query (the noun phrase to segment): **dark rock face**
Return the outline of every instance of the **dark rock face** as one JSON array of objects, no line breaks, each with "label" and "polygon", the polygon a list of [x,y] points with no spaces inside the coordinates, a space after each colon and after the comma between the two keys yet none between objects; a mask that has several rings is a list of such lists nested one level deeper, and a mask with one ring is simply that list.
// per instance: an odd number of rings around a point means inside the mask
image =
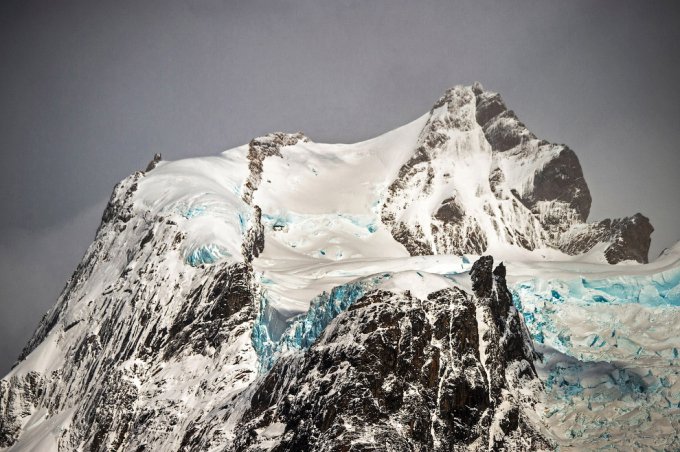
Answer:
[{"label": "dark rock face", "polygon": [[411,230],[403,223],[397,223],[394,227],[393,225],[391,232],[393,237],[406,248],[410,255],[414,256],[419,255],[427,255],[434,254],[431,246],[425,242],[423,232],[422,234],[422,229],[416,228],[415,233]]},{"label": "dark rock face", "polygon": [[439,208],[436,212],[434,216],[437,219],[445,223],[452,223],[461,222],[465,215],[464,211],[461,205],[452,197],[444,200]]},{"label": "dark rock face", "polygon": [[148,353],[155,354],[161,351],[166,360],[184,349],[189,349],[199,353],[210,347],[219,347],[237,326],[255,319],[255,301],[253,295],[252,268],[246,264],[235,264],[219,270],[208,283],[200,285],[191,292],[183,308],[175,318],[167,334],[152,330],[145,340],[149,345]]},{"label": "dark rock face", "polygon": [[490,297],[492,293],[493,283],[492,275],[493,265],[493,258],[490,256],[483,256],[474,263],[470,271],[470,276],[472,283],[473,292],[479,297],[486,298]]},{"label": "dark rock face", "polygon": [[[489,374],[491,396],[496,400],[500,399],[502,391],[511,387],[515,384],[511,380],[536,379],[537,375],[533,363],[535,357],[531,340],[528,332],[519,313],[512,304],[512,296],[507,287],[505,279],[506,271],[502,263],[497,266],[492,273],[493,259],[489,256],[483,256],[473,264],[470,274],[473,284],[473,290],[481,310],[480,314],[488,327],[482,336],[486,346],[485,350],[486,360],[483,360]],[[512,362],[519,364],[514,375],[509,375],[507,371]]]},{"label": "dark rock face", "polygon": [[247,232],[242,245],[242,253],[246,261],[250,262],[264,251],[265,242],[264,231],[264,227],[261,222],[262,212],[259,206],[255,205],[253,208],[253,216],[251,219],[251,225]]},{"label": "dark rock face", "polygon": [[131,199],[133,194],[137,189],[137,183],[144,173],[137,172],[128,177],[115,186],[109,202],[106,207],[102,217],[102,221],[99,229],[108,224],[114,221],[119,222],[118,229],[125,229],[125,224],[133,217]]},{"label": "dark rock face", "polygon": [[584,222],[587,220],[590,210],[592,199],[587,186],[576,154],[570,149],[565,147],[561,150],[556,158],[552,160],[535,176],[533,189],[528,196],[522,199],[523,203],[532,211],[538,201],[558,201],[566,203],[577,212],[579,219]]},{"label": "dark rock face", "polygon": [[233,450],[258,449],[264,441],[275,438],[275,451],[370,450],[422,451],[477,450],[537,450],[551,448],[549,444],[528,420],[524,410],[536,403],[517,389],[540,386],[532,363],[533,349],[505,284],[503,266],[492,272],[493,260],[485,256],[473,266],[472,277],[476,295],[472,296],[459,289],[446,289],[430,294],[426,300],[417,299],[407,292],[402,294],[374,291],[357,300],[348,310],[337,317],[307,352],[282,358],[260,383],[251,397],[248,409],[241,420]]},{"label": "dark rock face", "polygon": [[638,262],[647,263],[649,250],[651,243],[651,234],[654,230],[648,218],[638,212],[633,216],[618,220],[613,220],[611,230],[614,234],[611,235],[612,239],[612,243],[605,252],[608,262],[614,264],[626,260],[634,260]]},{"label": "dark rock face", "polygon": [[162,160],[162,156],[161,153],[155,153],[152,160],[149,162],[145,170],[145,172],[147,172],[151,171],[157,167],[158,163]]},{"label": "dark rock face", "polygon": [[249,145],[248,156],[250,174],[244,186],[242,198],[246,203],[250,204],[254,193],[261,182],[261,176],[263,168],[263,163],[266,158],[273,156],[281,157],[280,151],[282,147],[294,145],[300,141],[307,142],[308,138],[301,132],[293,134],[280,132],[276,132],[252,140]]},{"label": "dark rock face", "polygon": [[627,260],[632,260],[643,263],[648,263],[648,254],[651,241],[651,234],[654,229],[647,217],[639,213],[631,217],[612,220],[607,219],[597,223],[584,225],[580,228],[574,228],[570,233],[567,240],[563,240],[560,249],[569,254],[578,254],[589,251],[597,244],[603,242],[610,244],[605,251],[605,257],[610,264],[615,264]]},{"label": "dark rock face", "polygon": [[[520,198],[523,204],[532,211],[538,201],[550,201],[557,200],[569,203],[578,213],[579,218],[583,221],[587,219],[591,203],[591,197],[583,176],[579,161],[574,152],[565,147],[536,174],[533,181],[533,189]],[[540,140],[520,121],[512,110],[508,110],[504,102],[499,94],[485,91],[477,84],[472,87],[476,97],[476,118],[493,150],[497,152],[504,152],[519,147],[518,152],[532,152],[521,148],[522,143],[526,142],[537,141],[537,153],[541,153],[553,148],[562,148],[561,146],[552,144],[544,140]]]}]

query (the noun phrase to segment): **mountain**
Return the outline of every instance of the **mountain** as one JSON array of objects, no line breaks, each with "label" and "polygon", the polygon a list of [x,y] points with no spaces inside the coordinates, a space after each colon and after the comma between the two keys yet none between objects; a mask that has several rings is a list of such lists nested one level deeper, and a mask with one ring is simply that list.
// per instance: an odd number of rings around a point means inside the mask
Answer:
[{"label": "mountain", "polygon": [[643,215],[588,224],[591,198],[576,155],[567,147],[535,138],[498,96],[477,85],[451,88],[423,117],[377,138],[356,144],[317,144],[301,133],[272,133],[216,156],[168,162],[156,155],[145,171],[131,175],[116,186],[94,240],[55,305],[42,320],[12,371],[0,381],[0,447],[10,450],[540,450],[600,447],[679,448],[680,412],[676,326],[680,320],[680,248],[674,248],[646,266],[652,226]]}]

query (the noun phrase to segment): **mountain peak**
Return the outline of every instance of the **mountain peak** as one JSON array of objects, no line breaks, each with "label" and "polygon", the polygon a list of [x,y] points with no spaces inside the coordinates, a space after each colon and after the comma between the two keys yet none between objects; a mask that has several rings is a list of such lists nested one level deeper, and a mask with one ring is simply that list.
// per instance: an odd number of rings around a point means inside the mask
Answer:
[{"label": "mountain peak", "polygon": [[[541,248],[555,248],[572,255],[587,253],[599,243],[609,242],[608,246],[635,249],[632,253],[605,251],[604,256],[611,264],[630,259],[647,262],[649,228],[640,223],[630,223],[635,232],[624,234],[620,228],[607,228],[605,223],[587,224],[592,199],[576,154],[569,147],[537,138],[506,105],[499,94],[484,90],[478,82],[470,86],[457,86],[448,90],[433,106],[420,133],[415,153],[400,169],[398,178],[392,183],[382,210],[382,221],[391,227],[392,235],[413,254],[483,253],[499,246],[516,246],[529,250]],[[413,210],[415,204],[430,206],[426,209]]]}]

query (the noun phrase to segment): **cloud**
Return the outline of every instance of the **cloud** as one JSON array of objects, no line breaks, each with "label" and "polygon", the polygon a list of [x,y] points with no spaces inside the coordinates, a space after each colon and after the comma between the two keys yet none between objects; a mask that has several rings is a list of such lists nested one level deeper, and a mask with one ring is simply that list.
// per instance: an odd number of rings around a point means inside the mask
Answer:
[{"label": "cloud", "polygon": [[18,229],[5,231],[0,238],[0,325],[0,374],[5,374],[15,361],[45,312],[54,305],[67,280],[71,275],[94,236],[102,214],[106,201],[101,201],[76,215],[72,220],[44,229],[33,231]]}]

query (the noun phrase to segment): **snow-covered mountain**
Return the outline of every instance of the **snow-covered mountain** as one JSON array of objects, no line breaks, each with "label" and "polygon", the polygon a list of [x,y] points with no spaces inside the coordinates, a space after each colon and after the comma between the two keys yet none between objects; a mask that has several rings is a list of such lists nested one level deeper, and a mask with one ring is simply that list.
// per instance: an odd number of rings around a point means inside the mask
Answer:
[{"label": "snow-covered mountain", "polygon": [[422,117],[381,137],[355,144],[317,144],[302,134],[273,133],[217,156],[168,162],[155,158],[144,172],[136,172],[116,186],[93,242],[53,309],[46,314],[13,370],[0,382],[0,447],[16,450],[531,450],[601,447],[680,448],[680,392],[677,324],[680,320],[680,247],[646,265],[652,227],[644,215],[587,223],[591,198],[576,155],[567,147],[535,138],[498,96],[477,85],[452,88]]},{"label": "snow-covered mountain", "polygon": [[540,248],[556,248],[570,255],[581,254],[599,248],[610,264],[630,259],[646,263],[652,229],[647,219],[639,214],[631,218],[590,224],[585,223],[590,210],[591,197],[576,155],[567,146],[548,143],[532,134],[505,105],[498,94],[484,91],[478,83],[470,88],[458,87],[449,91],[434,105],[419,133],[415,150],[401,167],[398,176],[390,185],[381,212],[382,221],[390,227],[393,236],[414,255],[471,253],[478,254],[512,244],[529,250]]}]

